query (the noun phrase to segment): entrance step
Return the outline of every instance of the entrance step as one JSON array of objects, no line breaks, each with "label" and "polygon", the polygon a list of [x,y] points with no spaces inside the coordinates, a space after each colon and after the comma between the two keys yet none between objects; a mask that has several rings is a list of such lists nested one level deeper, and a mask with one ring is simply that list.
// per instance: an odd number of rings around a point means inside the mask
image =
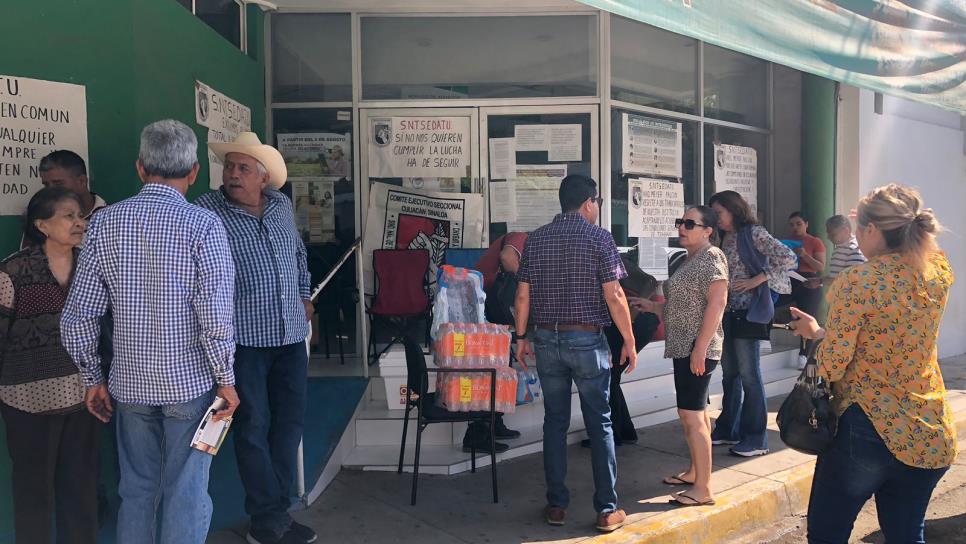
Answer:
[{"label": "entrance step", "polygon": [[[343,462],[343,468],[372,471],[395,471],[397,467],[404,411],[386,409],[386,389],[379,376],[371,380],[369,396],[357,414],[354,422],[355,446]],[[663,343],[646,347],[640,356],[638,370],[624,378],[622,386],[635,427],[639,429],[677,419],[671,361],[663,359]],[[420,464],[420,473],[453,475],[471,470],[470,453],[461,451],[462,438],[466,428],[466,423],[439,423],[430,425],[424,430]],[[497,462],[542,451],[543,403],[518,406],[516,412],[505,416],[506,425],[523,433],[519,439],[504,441],[511,449],[497,456]],[[794,368],[798,350],[786,349],[781,351],[763,353],[761,359],[762,373],[767,396],[771,397],[785,394],[790,391],[799,374]],[[568,443],[577,443],[586,436],[575,388],[572,394],[572,415]],[[403,469],[411,473],[414,455],[415,427],[411,419],[410,423]],[[712,380],[710,409],[719,409],[721,401],[721,378]],[[489,466],[490,456],[477,452],[477,466]],[[642,433],[641,440],[647,441],[647,430]]]}]

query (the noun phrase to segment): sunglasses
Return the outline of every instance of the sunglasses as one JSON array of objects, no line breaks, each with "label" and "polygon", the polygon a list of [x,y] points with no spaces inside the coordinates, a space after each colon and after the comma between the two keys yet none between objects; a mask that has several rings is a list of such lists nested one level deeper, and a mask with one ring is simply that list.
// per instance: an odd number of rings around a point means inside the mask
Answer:
[{"label": "sunglasses", "polygon": [[591,197],[590,200],[598,205],[598,206],[602,206],[604,199],[601,197],[597,196],[595,197]]},{"label": "sunglasses", "polygon": [[696,227],[707,227],[707,225],[701,224],[691,219],[676,219],[674,224],[677,229],[683,225],[686,230],[692,230]]}]

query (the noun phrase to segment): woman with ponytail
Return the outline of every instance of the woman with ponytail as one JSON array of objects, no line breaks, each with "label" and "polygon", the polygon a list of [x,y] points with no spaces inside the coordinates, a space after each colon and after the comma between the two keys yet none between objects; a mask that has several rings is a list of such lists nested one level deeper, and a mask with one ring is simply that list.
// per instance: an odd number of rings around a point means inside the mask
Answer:
[{"label": "woman with ponytail", "polygon": [[819,375],[833,384],[834,401],[840,420],[832,448],[818,456],[808,512],[808,542],[813,543],[847,543],[858,511],[874,495],[880,525],[887,542],[923,542],[924,517],[934,487],[956,458],[956,434],[937,357],[936,341],[953,278],[951,267],[935,241],[941,228],[931,209],[923,208],[920,193],[911,188],[893,184],[875,189],[859,202],[856,216],[858,245],[869,261],[844,271],[828,293],[829,313],[824,329],[811,316],[793,308],[795,333],[807,338],[826,338],[817,353]]}]

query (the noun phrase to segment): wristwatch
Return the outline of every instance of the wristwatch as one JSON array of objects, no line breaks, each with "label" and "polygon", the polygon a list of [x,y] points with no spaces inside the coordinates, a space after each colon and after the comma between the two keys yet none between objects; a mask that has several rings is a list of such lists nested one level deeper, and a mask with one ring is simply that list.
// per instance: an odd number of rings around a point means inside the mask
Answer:
[{"label": "wristwatch", "polygon": [[522,335],[518,335],[515,331],[513,334],[512,332],[512,342],[516,342],[520,340],[526,340],[527,338],[526,332]]}]

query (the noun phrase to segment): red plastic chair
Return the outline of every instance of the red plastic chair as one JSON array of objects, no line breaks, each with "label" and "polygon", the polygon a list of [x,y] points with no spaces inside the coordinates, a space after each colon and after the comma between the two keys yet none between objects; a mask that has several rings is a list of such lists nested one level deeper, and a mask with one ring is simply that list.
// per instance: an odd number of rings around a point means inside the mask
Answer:
[{"label": "red plastic chair", "polygon": [[[373,268],[375,280],[375,293],[367,311],[370,321],[370,332],[368,348],[369,364],[373,364],[393,345],[402,340],[412,320],[421,318],[425,319],[428,329],[430,322],[431,304],[428,292],[427,276],[429,269],[430,258],[429,251],[424,249],[379,249],[373,251]],[[385,324],[393,329],[393,335],[390,342],[381,350],[377,352],[375,328],[376,324]]]}]

